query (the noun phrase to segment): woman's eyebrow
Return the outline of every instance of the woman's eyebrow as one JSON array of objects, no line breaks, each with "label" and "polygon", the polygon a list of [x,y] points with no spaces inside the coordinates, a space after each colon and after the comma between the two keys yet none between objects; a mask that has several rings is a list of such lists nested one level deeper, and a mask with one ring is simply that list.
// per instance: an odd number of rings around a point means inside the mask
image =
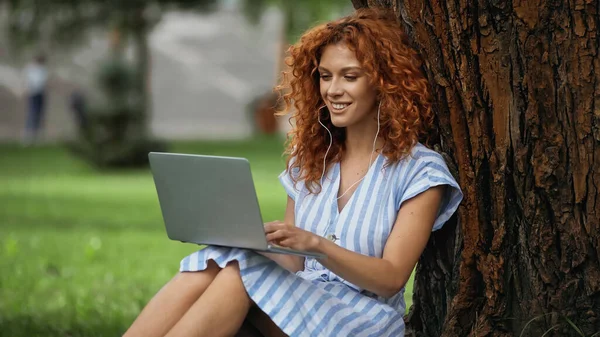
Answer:
[{"label": "woman's eyebrow", "polygon": [[[341,69],[341,72],[345,72],[353,70],[356,71],[362,71],[362,68],[357,66],[349,66]],[[330,72],[327,68],[320,66],[318,68],[319,71],[323,71]]]}]

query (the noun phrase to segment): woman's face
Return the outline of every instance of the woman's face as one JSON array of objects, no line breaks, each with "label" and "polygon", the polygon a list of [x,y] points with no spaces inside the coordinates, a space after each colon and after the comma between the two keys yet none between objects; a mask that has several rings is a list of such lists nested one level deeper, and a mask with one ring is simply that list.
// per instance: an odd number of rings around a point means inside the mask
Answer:
[{"label": "woman's face", "polygon": [[330,112],[332,124],[337,127],[349,127],[363,123],[368,122],[370,114],[375,111],[376,99],[377,94],[375,89],[370,85],[368,76],[361,67],[360,63],[356,58],[355,53],[342,43],[327,45],[323,52],[318,69],[320,76],[320,93],[327,107]]}]

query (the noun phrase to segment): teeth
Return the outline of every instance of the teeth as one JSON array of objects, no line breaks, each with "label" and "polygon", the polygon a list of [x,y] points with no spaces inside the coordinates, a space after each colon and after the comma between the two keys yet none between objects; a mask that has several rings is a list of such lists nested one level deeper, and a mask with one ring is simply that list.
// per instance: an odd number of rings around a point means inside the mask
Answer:
[{"label": "teeth", "polygon": [[340,110],[343,109],[349,105],[350,104],[337,104],[333,103],[332,106],[336,109]]}]

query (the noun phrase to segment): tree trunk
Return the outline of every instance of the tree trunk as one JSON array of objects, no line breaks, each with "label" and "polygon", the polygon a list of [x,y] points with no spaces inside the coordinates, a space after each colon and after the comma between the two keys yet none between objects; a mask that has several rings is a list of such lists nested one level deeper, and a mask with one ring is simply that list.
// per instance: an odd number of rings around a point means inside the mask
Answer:
[{"label": "tree trunk", "polygon": [[355,7],[380,6],[393,9],[425,61],[425,70],[430,80],[436,105],[441,149],[457,168],[457,177],[466,195],[459,214],[460,226],[449,226],[433,235],[418,265],[414,293],[414,305],[408,318],[409,326],[420,336],[539,336],[589,336],[600,331],[600,63],[599,47],[600,2],[592,0],[437,1],[433,0],[352,0]]}]

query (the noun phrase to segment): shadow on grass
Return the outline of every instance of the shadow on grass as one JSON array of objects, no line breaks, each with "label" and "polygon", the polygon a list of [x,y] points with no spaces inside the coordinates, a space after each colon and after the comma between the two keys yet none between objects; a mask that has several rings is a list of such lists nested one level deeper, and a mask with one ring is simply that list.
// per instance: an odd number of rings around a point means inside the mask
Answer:
[{"label": "shadow on grass", "polygon": [[5,337],[39,337],[82,337],[121,336],[125,332],[131,322],[124,317],[112,320],[104,319],[99,315],[95,317],[88,322],[73,322],[74,318],[68,317],[64,314],[60,313],[55,314],[35,317],[25,315],[0,318],[0,336]]}]

